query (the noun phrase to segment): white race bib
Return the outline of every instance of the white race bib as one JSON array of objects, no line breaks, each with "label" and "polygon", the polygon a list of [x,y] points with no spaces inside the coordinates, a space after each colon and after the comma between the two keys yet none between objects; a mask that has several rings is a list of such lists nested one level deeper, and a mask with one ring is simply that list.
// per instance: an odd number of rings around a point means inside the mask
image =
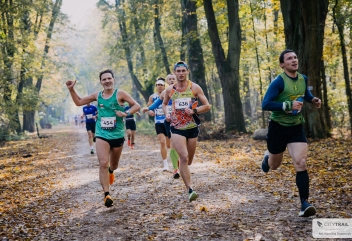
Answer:
[{"label": "white race bib", "polygon": [[101,120],[101,128],[104,129],[114,129],[116,126],[116,117],[102,117]]},{"label": "white race bib", "polygon": [[164,115],[164,113],[162,109],[163,108],[160,108],[156,109],[156,115],[160,116]]},{"label": "white race bib", "polygon": [[86,116],[87,119],[92,119],[93,118],[93,114],[89,114],[87,115]]},{"label": "white race bib", "polygon": [[172,113],[172,108],[173,110],[172,106],[168,106],[167,109],[167,113],[170,114]]},{"label": "white race bib", "polygon": [[190,108],[191,106],[191,98],[179,98],[181,99],[176,99],[175,102],[175,109],[181,109]]}]

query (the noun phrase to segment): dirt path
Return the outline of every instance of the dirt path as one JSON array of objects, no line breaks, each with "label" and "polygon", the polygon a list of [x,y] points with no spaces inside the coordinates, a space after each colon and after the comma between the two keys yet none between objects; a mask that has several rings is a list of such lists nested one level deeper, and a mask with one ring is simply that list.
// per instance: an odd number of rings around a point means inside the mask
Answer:
[{"label": "dirt path", "polygon": [[[216,140],[199,142],[194,162],[190,168],[192,175],[192,186],[199,195],[199,199],[189,204],[182,179],[174,180],[171,172],[162,172],[162,164],[156,137],[137,135],[136,147],[133,151],[125,145],[119,167],[115,172],[116,178],[111,190],[115,205],[107,209],[103,204],[103,195],[98,176],[98,162],[96,156],[90,154],[85,130],[73,126],[67,127],[61,126],[49,131],[49,139],[34,139],[10,143],[2,148],[0,168],[0,234],[4,240],[183,240],[312,240],[312,218],[298,218],[299,200],[295,180],[295,172],[289,159],[286,154],[280,169],[264,174],[261,170],[260,165],[266,142],[252,140],[249,136],[239,136],[234,139],[223,141]],[[310,144],[309,161],[311,188],[311,200],[318,210],[316,218],[352,218],[351,189],[351,153],[345,151],[352,145],[351,141],[330,139]]]},{"label": "dirt path", "polygon": [[[297,219],[297,205],[292,204],[290,210],[280,210],[280,198],[268,198],[269,193],[261,192],[247,186],[263,174],[259,173],[257,177],[241,175],[239,169],[237,173],[230,169],[221,168],[215,163],[202,159],[202,154],[199,150],[191,169],[193,186],[201,197],[196,201],[189,204],[182,180],[173,180],[171,173],[161,171],[162,164],[156,138],[148,136],[137,136],[136,147],[133,151],[125,145],[115,180],[111,192],[115,202],[114,207],[108,209],[103,204],[102,192],[98,177],[98,163],[95,155],[88,154],[85,131],[74,129],[77,134],[78,141],[71,161],[72,169],[61,187],[67,196],[67,202],[72,204],[73,208],[69,216],[68,226],[71,228],[68,235],[71,239],[84,240],[231,240],[259,239],[266,240],[275,240],[289,238],[293,232],[300,232],[306,238],[311,237],[311,219]],[[239,174],[238,179],[232,177]],[[287,223],[294,223],[290,227]]]}]

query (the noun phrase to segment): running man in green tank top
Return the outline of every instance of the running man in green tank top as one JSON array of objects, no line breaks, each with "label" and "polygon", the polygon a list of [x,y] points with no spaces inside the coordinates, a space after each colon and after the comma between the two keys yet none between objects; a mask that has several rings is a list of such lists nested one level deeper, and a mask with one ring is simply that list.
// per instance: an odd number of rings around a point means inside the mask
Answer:
[{"label": "running man in green tank top", "polygon": [[[113,171],[117,169],[124,142],[124,125],[123,118],[127,116],[135,113],[140,109],[140,105],[127,93],[123,90],[119,90],[114,87],[115,83],[114,74],[112,70],[107,69],[99,73],[100,83],[103,88],[103,90],[81,98],[75,91],[74,88],[76,81],[67,81],[66,85],[74,102],[78,106],[85,105],[94,101],[97,101],[98,115],[96,126],[96,150],[99,162],[99,177],[104,193],[104,204],[107,208],[113,206],[113,200],[109,192],[109,187],[114,183],[114,175]],[[126,102],[132,107],[129,110],[125,111],[124,106]]]},{"label": "running man in green tank top", "polygon": [[[198,194],[191,188],[191,174],[188,166],[192,164],[193,158],[195,154],[197,142],[197,138],[199,133],[198,124],[198,114],[204,113],[210,110],[210,105],[202,89],[199,85],[192,82],[187,78],[189,73],[188,65],[183,61],[175,63],[174,67],[174,71],[177,81],[175,84],[170,86],[166,89],[162,106],[164,114],[167,116],[167,121],[170,121],[171,141],[173,147],[179,155],[180,160],[179,171],[188,193],[188,199],[190,202],[195,200],[198,198]],[[172,99],[172,109],[171,114],[168,114],[168,104],[170,99]],[[203,105],[198,107],[198,100],[200,100]]]},{"label": "running man in green tank top", "polygon": [[289,153],[292,159],[296,172],[296,182],[299,192],[301,204],[301,208],[299,214],[300,217],[307,217],[315,215],[316,211],[315,207],[308,202],[309,192],[309,180],[306,163],[308,147],[306,138],[303,127],[304,119],[300,111],[303,105],[303,100],[313,104],[319,109],[321,105],[321,100],[311,94],[307,86],[307,77],[297,72],[298,70],[298,59],[296,54],[291,50],[286,50],[281,53],[279,59],[280,67],[285,71],[271,82],[262,102],[262,109],[271,111],[267,137],[267,150],[262,161],[262,169],[266,174],[270,169],[275,170],[281,165],[283,158],[283,154],[287,147]]}]

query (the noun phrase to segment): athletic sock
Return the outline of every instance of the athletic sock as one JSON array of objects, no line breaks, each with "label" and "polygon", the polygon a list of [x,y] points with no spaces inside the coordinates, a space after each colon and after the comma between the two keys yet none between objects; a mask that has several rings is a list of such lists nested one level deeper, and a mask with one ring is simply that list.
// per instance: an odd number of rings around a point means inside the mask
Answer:
[{"label": "athletic sock", "polygon": [[190,195],[193,191],[193,189],[191,188],[189,188],[189,193]]},{"label": "athletic sock", "polygon": [[110,192],[106,192],[104,193],[105,197],[110,194],[108,193]]},{"label": "athletic sock", "polygon": [[309,194],[309,178],[307,170],[299,172],[296,173],[296,184],[298,188],[301,201],[302,204],[305,200],[308,200]]},{"label": "athletic sock", "polygon": [[111,175],[113,172],[110,168],[110,166],[108,170]]},{"label": "athletic sock", "polygon": [[92,145],[91,147],[92,151],[94,148]]},{"label": "athletic sock", "polygon": [[168,166],[168,162],[166,158],[164,161],[163,159],[164,167],[166,167]]},{"label": "athletic sock", "polygon": [[175,149],[174,148],[170,148],[170,157],[173,167],[175,170],[178,169],[178,162],[179,156]]}]

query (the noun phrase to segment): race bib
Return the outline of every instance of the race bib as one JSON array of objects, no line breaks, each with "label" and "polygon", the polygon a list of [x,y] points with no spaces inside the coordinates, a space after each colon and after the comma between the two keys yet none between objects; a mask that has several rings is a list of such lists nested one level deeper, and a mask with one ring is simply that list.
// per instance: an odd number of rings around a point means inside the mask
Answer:
[{"label": "race bib", "polygon": [[165,115],[164,114],[164,113],[162,109],[163,108],[159,108],[157,109],[156,110],[156,115],[161,116]]},{"label": "race bib", "polygon": [[101,120],[101,128],[106,130],[110,129],[114,129],[116,126],[116,117],[102,117]]},{"label": "race bib", "polygon": [[172,113],[172,106],[168,106],[167,109],[167,113],[170,114]]},{"label": "race bib", "polygon": [[87,119],[92,119],[93,117],[93,115],[91,114],[89,114],[87,115],[86,116]]},{"label": "race bib", "polygon": [[181,99],[176,99],[175,102],[175,109],[182,109],[189,108],[191,105],[191,98],[179,98]]}]

